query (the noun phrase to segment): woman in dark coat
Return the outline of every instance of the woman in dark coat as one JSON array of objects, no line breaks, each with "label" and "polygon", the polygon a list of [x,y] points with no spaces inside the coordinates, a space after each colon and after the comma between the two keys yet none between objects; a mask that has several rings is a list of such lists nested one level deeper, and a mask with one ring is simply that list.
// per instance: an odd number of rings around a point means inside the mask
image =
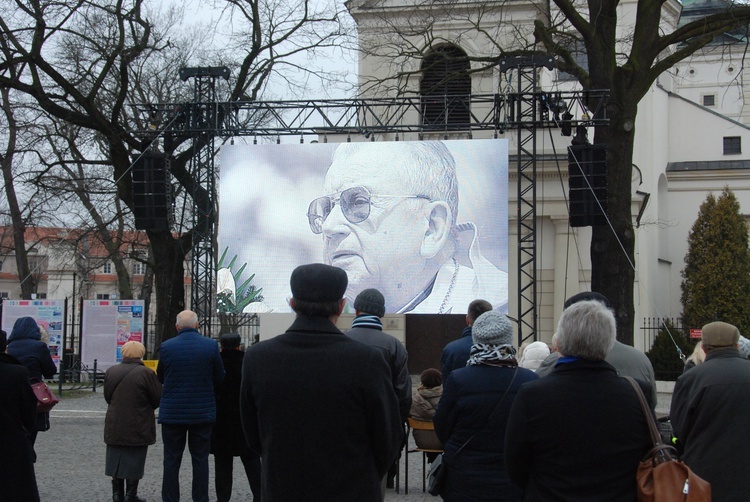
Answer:
[{"label": "woman in dark coat", "polygon": [[[524,500],[571,502],[635,502],[637,498],[636,470],[640,461],[652,445],[645,416],[634,389],[605,359],[615,342],[616,323],[613,312],[599,301],[581,301],[566,308],[560,318],[557,330],[560,357],[552,372],[547,376],[523,386],[514,403],[508,420],[505,449],[507,468],[512,480],[525,489]],[[641,383],[648,400],[649,386]]]},{"label": "woman in dark coat", "polygon": [[444,383],[443,394],[434,417],[436,432],[445,446],[443,460],[447,472],[440,493],[444,501],[519,501],[523,492],[510,481],[506,471],[503,446],[507,419],[513,401],[521,385],[539,377],[532,371],[518,367],[515,357],[516,351],[512,345],[513,331],[507,316],[496,311],[489,311],[478,317],[472,328],[472,346],[467,367],[452,371]]},{"label": "woman in dark coat", "polygon": [[0,490],[2,500],[9,502],[38,502],[39,498],[35,476],[33,452],[28,442],[27,431],[34,429],[37,402],[30,385],[28,370],[18,361],[5,353],[6,334],[3,330],[0,334]]},{"label": "woman in dark coat", "polygon": [[156,442],[156,430],[154,409],[158,408],[162,392],[162,386],[153,370],[146,367],[141,360],[145,353],[145,347],[139,342],[131,341],[124,344],[121,349],[123,359],[121,363],[108,369],[105,374],[104,387],[104,397],[109,405],[106,413],[104,431],[104,440],[107,445],[106,453],[105,474],[112,477],[113,495],[113,502],[144,502],[137,495],[139,480],[143,478],[148,446]]},{"label": "woman in dark coat", "polygon": [[[37,323],[32,317],[21,317],[16,320],[8,340],[7,353],[15,358],[28,369],[29,377],[32,382],[40,382],[44,378],[52,378],[58,370],[51,357],[48,345],[41,340],[41,332]],[[48,411],[36,414],[34,427],[29,430],[29,439],[31,443],[33,456],[36,462],[36,454],[33,449],[38,431],[46,431],[50,428]]]},{"label": "woman in dark coat", "polygon": [[253,502],[261,501],[261,468],[260,457],[250,450],[245,440],[240,418],[239,401],[241,383],[242,365],[244,354],[240,349],[240,336],[236,333],[225,333],[220,336],[221,356],[226,374],[217,396],[217,419],[213,429],[211,447],[215,462],[215,486],[218,502],[226,502],[230,500],[232,492],[232,482],[234,457],[239,456],[243,464],[253,496]]}]

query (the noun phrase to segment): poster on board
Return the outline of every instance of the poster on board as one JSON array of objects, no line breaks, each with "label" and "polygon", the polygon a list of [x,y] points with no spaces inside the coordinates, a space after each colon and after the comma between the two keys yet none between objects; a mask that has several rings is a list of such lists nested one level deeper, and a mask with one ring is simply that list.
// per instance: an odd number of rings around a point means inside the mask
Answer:
[{"label": "poster on board", "polygon": [[236,269],[247,263],[238,285],[254,274],[252,285],[262,289],[263,303],[251,306],[253,312],[291,312],[288,302],[290,295],[289,279],[293,269],[302,264],[316,262],[332,264],[346,270],[349,281],[346,296],[350,309],[357,294],[366,288],[378,288],[386,299],[386,313],[465,313],[471,300],[485,298],[497,309],[508,310],[508,140],[478,140],[375,142],[329,144],[227,145],[222,147],[219,193],[219,250],[227,253],[227,263],[236,255]]},{"label": "poster on board", "polygon": [[20,317],[31,317],[35,319],[40,328],[42,339],[46,339],[53,360],[59,373],[60,363],[63,351],[63,341],[64,321],[66,317],[65,300],[4,300],[2,314],[2,328],[10,337],[15,321]]},{"label": "poster on board", "polygon": [[122,361],[121,349],[122,345],[131,340],[143,343],[144,325],[144,300],[85,300],[83,304],[82,319],[81,361],[92,369],[96,359],[97,369],[103,371]]}]

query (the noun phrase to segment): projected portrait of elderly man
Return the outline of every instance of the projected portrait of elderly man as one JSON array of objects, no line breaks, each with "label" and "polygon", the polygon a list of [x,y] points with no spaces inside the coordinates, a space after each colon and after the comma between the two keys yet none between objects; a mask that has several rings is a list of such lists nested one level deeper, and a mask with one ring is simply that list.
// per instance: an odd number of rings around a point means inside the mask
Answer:
[{"label": "projected portrait of elderly man", "polygon": [[455,159],[441,141],[393,143],[344,143],[337,148],[325,177],[324,188],[326,194],[309,203],[308,217],[311,230],[323,237],[325,261],[348,272],[349,283],[346,296],[351,301],[365,288],[376,288],[384,294],[387,313],[438,313],[463,312],[471,301],[477,298],[487,298],[496,308],[507,309],[507,275],[482,256],[479,250],[476,226],[468,222],[457,224],[459,201]]}]

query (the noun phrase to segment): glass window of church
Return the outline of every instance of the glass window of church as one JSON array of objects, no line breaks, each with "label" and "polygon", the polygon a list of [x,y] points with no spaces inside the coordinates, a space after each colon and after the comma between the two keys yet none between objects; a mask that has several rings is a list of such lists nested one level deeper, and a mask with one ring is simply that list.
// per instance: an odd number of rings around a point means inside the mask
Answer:
[{"label": "glass window of church", "polygon": [[[588,62],[586,49],[584,43],[576,39],[570,40],[570,52],[575,64],[582,68],[586,72],[588,72]],[[559,81],[574,81],[578,79],[573,75],[564,71],[558,70],[557,74]]]},{"label": "glass window of church", "polygon": [[470,108],[471,78],[468,72],[470,65],[466,53],[459,47],[452,45],[443,45],[435,48],[425,57],[421,65],[422,77],[420,84],[422,114],[423,125],[466,124],[470,123]]},{"label": "glass window of church", "polygon": [[741,137],[723,137],[723,152],[725,155],[730,154],[741,154]]},{"label": "glass window of church", "polygon": [[710,107],[716,106],[715,105],[715,94],[705,94],[707,95],[703,95],[703,106]]}]

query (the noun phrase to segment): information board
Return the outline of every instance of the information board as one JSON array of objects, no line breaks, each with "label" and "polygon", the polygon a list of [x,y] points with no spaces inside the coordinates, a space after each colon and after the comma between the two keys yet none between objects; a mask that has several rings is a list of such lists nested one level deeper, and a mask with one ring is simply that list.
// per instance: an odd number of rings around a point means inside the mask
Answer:
[{"label": "information board", "polygon": [[91,369],[96,359],[97,369],[103,371],[116,364],[122,360],[121,349],[122,345],[131,340],[143,343],[144,323],[144,310],[145,302],[141,300],[85,300],[83,304],[82,319],[81,361]]},{"label": "information board", "polygon": [[10,337],[15,321],[20,317],[31,317],[36,320],[42,332],[42,339],[46,338],[45,331],[49,336],[47,342],[53,360],[59,373],[59,367],[63,349],[62,345],[65,314],[65,300],[5,300],[3,304],[2,317],[2,328]]}]

